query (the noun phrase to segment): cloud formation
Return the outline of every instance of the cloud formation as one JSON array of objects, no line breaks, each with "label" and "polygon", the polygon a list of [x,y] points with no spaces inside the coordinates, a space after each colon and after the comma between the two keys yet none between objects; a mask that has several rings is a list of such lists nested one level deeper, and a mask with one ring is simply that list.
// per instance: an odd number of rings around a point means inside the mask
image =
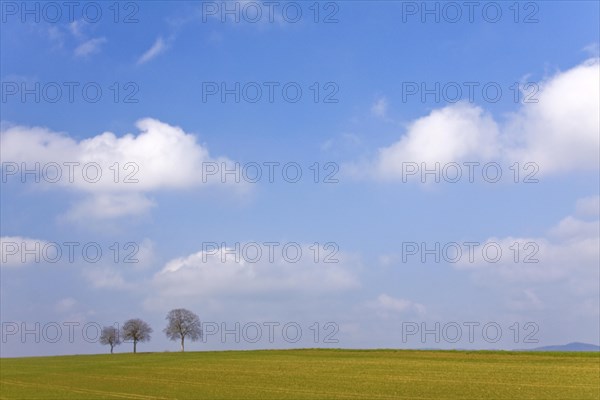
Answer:
[{"label": "cloud formation", "polygon": [[86,41],[77,46],[74,52],[75,56],[80,57],[85,57],[99,52],[101,45],[108,41],[103,36],[99,38],[94,38]]},{"label": "cloud formation", "polygon": [[[166,189],[179,189],[220,183],[220,176],[203,174],[208,163],[231,163],[224,157],[212,158],[206,146],[198,143],[195,136],[179,128],[152,118],[138,120],[136,125],[140,132],[136,135],[130,133],[118,138],[113,132],[107,132],[78,141],[69,136],[40,127],[12,126],[1,132],[0,141],[4,166],[3,178],[28,178],[20,173],[25,169],[38,169],[42,186],[60,187],[85,193],[86,197],[74,206],[69,215],[74,218],[89,216],[100,218],[114,218],[126,215],[140,215],[156,204],[146,196],[150,192]],[[9,165],[15,171],[8,171]]]},{"label": "cloud formation", "polygon": [[[600,272],[597,264],[600,257],[600,220],[596,219],[584,219],[572,216],[565,217],[541,237],[515,237],[489,238],[473,252],[474,260],[464,257],[453,265],[456,269],[470,273],[478,284],[503,287],[521,293],[523,298],[517,301],[522,309],[524,303],[530,304],[534,309],[541,308],[544,301],[552,301],[556,293],[568,294],[574,308],[590,303],[586,308],[592,316],[599,313],[598,304]],[[493,244],[489,247],[501,248],[503,253],[498,262],[489,261],[496,258],[495,254],[486,257],[482,249],[489,243]]]},{"label": "cloud formation", "polygon": [[151,47],[138,59],[137,63],[138,65],[146,63],[165,51],[168,48],[167,44],[162,37],[158,37]]},{"label": "cloud formation", "polygon": [[366,169],[369,175],[379,179],[399,179],[402,175],[402,163],[411,162],[432,164],[437,162],[442,163],[472,161],[503,161],[510,165],[515,162],[533,162],[539,165],[540,174],[550,174],[576,171],[597,170],[599,166],[600,124],[598,110],[600,106],[600,65],[598,57],[587,61],[567,71],[559,73],[541,83],[536,103],[524,103],[518,112],[508,116],[504,122],[499,122],[481,107],[466,103],[458,103],[434,110],[429,114],[410,123],[405,134],[395,143],[379,149],[378,154]]},{"label": "cloud formation", "polygon": [[[273,259],[264,250],[259,259],[256,259],[255,243],[252,242],[251,256],[243,256],[243,250],[231,248],[208,249],[169,261],[153,278],[154,293],[152,302],[173,303],[202,299],[214,301],[236,298],[252,300],[274,296],[280,300],[282,295],[288,298],[295,295],[304,296],[326,295],[358,288],[360,284],[357,273],[359,262],[348,254],[339,253],[335,256],[338,262],[334,263],[315,262],[311,246],[297,244],[301,249],[301,258],[296,262],[292,262],[283,255],[282,245],[273,247]],[[243,249],[246,243],[242,243],[238,248]],[[321,249],[321,254],[325,254],[326,249]],[[235,254],[242,255],[236,259]],[[257,262],[249,262],[255,258]]]},{"label": "cloud formation", "polygon": [[36,262],[40,262],[42,251],[47,242],[42,240],[19,236],[0,236],[0,265],[3,267],[18,267],[27,265]]},{"label": "cloud formation", "polygon": [[376,312],[379,317],[386,318],[395,318],[401,315],[410,315],[415,314],[421,316],[425,315],[426,309],[424,305],[405,299],[393,297],[384,293],[378,296],[376,300],[368,302],[367,306]]}]

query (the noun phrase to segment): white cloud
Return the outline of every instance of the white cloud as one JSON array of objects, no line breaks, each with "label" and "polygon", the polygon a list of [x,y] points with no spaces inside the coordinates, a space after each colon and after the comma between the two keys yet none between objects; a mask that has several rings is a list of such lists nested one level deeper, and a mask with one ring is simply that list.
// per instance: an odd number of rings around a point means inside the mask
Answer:
[{"label": "white cloud", "polygon": [[[262,296],[283,295],[289,297],[295,294],[312,296],[323,295],[354,289],[360,286],[356,273],[358,262],[347,254],[339,253],[335,256],[340,262],[334,263],[314,262],[313,252],[308,245],[301,245],[302,257],[297,263],[284,259],[281,246],[274,247],[273,257],[271,260],[267,248],[260,244],[262,254],[256,262],[247,261],[255,257],[255,247],[247,247],[251,253],[244,258],[243,254],[239,249],[237,254],[242,254],[237,261],[231,252],[235,248],[219,248],[217,252],[205,250],[183,257],[171,260],[153,278],[154,294],[148,301],[152,303],[168,303],[193,299],[227,300],[233,297],[238,297],[255,300]],[[243,243],[238,247],[242,249],[247,244]],[[329,254],[322,250],[320,254]]]},{"label": "white cloud", "polygon": [[158,37],[151,47],[138,59],[137,64],[143,64],[149,61],[165,51],[168,47],[166,43],[162,37]]},{"label": "white cloud", "polygon": [[[406,162],[442,163],[468,161],[486,162],[492,160],[506,161],[508,166],[516,161],[538,163],[541,174],[557,173],[579,170],[597,170],[599,165],[600,125],[598,110],[600,106],[600,66],[599,59],[595,58],[550,78],[539,84],[538,103],[524,103],[518,112],[508,116],[504,123],[500,123],[480,107],[465,103],[458,103],[436,110],[408,125],[407,131],[396,143],[380,149],[378,155],[367,168],[369,175],[381,179],[396,179],[402,176],[402,165]],[[357,171],[362,170],[354,166],[351,170]]]},{"label": "white cloud", "polygon": [[385,118],[387,115],[388,106],[388,102],[386,98],[382,97],[383,98],[379,98],[372,106],[371,109],[371,113],[376,116],[381,118]]},{"label": "white cloud", "polygon": [[[544,237],[517,237],[491,238],[483,242],[473,253],[475,257],[472,263],[465,254],[455,265],[458,269],[470,270],[480,275],[481,279],[490,282],[496,282],[500,280],[505,282],[534,283],[569,281],[581,287],[589,287],[589,279],[594,279],[597,290],[598,274],[597,262],[600,258],[598,236],[582,238],[572,237],[565,238],[561,241],[552,241]],[[496,257],[496,249],[501,249],[502,255],[498,262],[492,262]],[[485,257],[483,248],[490,252]]]},{"label": "white cloud", "polygon": [[82,20],[75,20],[66,25],[53,25],[47,28],[41,29],[40,32],[48,38],[52,42],[54,47],[58,49],[66,48],[65,44],[74,44],[74,48],[73,53],[75,57],[87,57],[93,54],[100,52],[102,45],[108,41],[105,37],[99,37],[95,38],[91,37],[86,31],[93,30],[94,26]]},{"label": "white cloud", "polygon": [[126,248],[130,251],[126,254],[134,258],[137,261],[132,264],[139,269],[143,269],[149,267],[154,263],[155,259],[155,245],[153,241],[149,239],[143,239],[140,243],[136,243],[138,247],[135,249],[135,253],[131,252],[132,248]]},{"label": "white cloud", "polygon": [[386,318],[396,316],[399,314],[417,314],[422,316],[426,311],[426,307],[423,305],[409,300],[393,297],[384,293],[378,296],[377,299],[368,303],[368,307],[375,310],[380,317]]},{"label": "white cloud", "polygon": [[539,95],[539,102],[526,104],[518,115],[513,118],[505,134],[509,140],[507,147],[508,157],[513,160],[533,161],[539,164],[541,174],[573,170],[597,170],[599,166],[598,150],[600,146],[600,117],[598,111],[600,107],[600,64],[598,58],[587,61],[580,65],[565,72],[558,74],[541,85]]},{"label": "white cloud", "polygon": [[[568,216],[560,220],[543,235],[528,237],[520,236],[492,237],[482,240],[474,238],[453,245],[440,243],[440,262],[445,263],[459,273],[468,275],[476,285],[484,287],[504,299],[505,306],[514,311],[540,311],[558,307],[575,310],[582,315],[592,317],[599,314],[598,299],[600,292],[600,223],[597,212],[594,220],[586,220],[573,216]],[[393,310],[397,312],[415,310],[410,300],[394,299],[387,295],[369,303],[370,307],[380,311],[381,315],[390,316]],[[384,254],[379,257],[380,264],[386,267],[403,263],[401,254]],[[577,210],[582,207],[587,210],[587,204],[597,204],[597,197],[588,197],[577,201]],[[433,243],[427,243],[426,248],[434,248]],[[454,250],[460,246],[460,253]],[[594,214],[586,212],[586,217]],[[433,258],[429,256],[428,261],[432,262]]]},{"label": "white cloud", "polygon": [[534,290],[529,288],[522,290],[513,298],[508,301],[508,305],[511,309],[516,310],[522,311],[539,310],[544,309],[544,305],[542,301],[538,296]]},{"label": "white cloud", "polygon": [[[474,258],[472,262],[466,255],[453,265],[458,269],[472,272],[479,282],[489,284],[509,283],[513,285],[559,285],[566,289],[560,292],[588,296],[598,296],[600,276],[599,266],[600,254],[600,221],[584,221],[568,215],[542,237],[519,237],[489,238],[473,251]],[[494,247],[502,249],[502,255],[497,262],[489,261],[496,257]],[[488,242],[490,251],[486,259],[483,249]]]},{"label": "white cloud", "polygon": [[583,51],[589,55],[591,57],[600,57],[600,44],[597,42],[588,45],[583,48]]},{"label": "white cloud", "polygon": [[[0,239],[0,265],[3,267],[17,267],[27,265],[35,262],[39,262],[43,261],[42,254],[42,250],[47,242],[42,240],[18,236],[2,236]],[[49,255],[49,257],[53,257],[53,255]]]},{"label": "white cloud", "polygon": [[83,20],[74,20],[69,24],[68,28],[71,34],[76,38],[84,38],[85,36],[83,33],[83,28],[87,25],[85,21]]},{"label": "white cloud", "polygon": [[418,119],[409,126],[407,134],[399,141],[388,147],[380,149],[376,165],[377,173],[385,177],[397,177],[401,175],[402,163],[408,162],[443,163],[472,159],[491,159],[498,156],[498,127],[492,117],[481,109],[467,104],[460,103],[433,112],[426,117]]},{"label": "white cloud", "polygon": [[599,234],[599,221],[584,221],[571,216],[568,216],[560,221],[560,222],[548,232],[550,236],[560,240],[584,240],[588,238],[593,238]]},{"label": "white cloud", "polygon": [[94,38],[86,41],[77,46],[74,52],[75,56],[80,57],[85,57],[95,53],[99,52],[101,45],[108,41],[103,36],[99,38]]},{"label": "white cloud", "polygon": [[[147,196],[148,192],[165,189],[177,189],[221,183],[221,174],[203,175],[203,170],[208,164],[220,166],[224,163],[228,165],[232,162],[226,158],[212,158],[207,148],[196,141],[196,137],[179,128],[148,117],[138,121],[136,125],[140,131],[138,135],[129,134],[119,137],[109,131],[78,142],[65,134],[53,132],[45,128],[18,126],[7,127],[0,135],[3,163],[26,163],[27,168],[32,168],[39,162],[40,170],[55,163],[59,166],[47,169],[47,175],[58,182],[52,184],[43,179],[41,186],[67,188],[86,193],[87,197],[70,211],[68,216],[72,219],[91,217],[102,218],[115,218],[127,215],[140,215],[155,205]],[[226,180],[238,187],[245,186]],[[56,170],[61,170],[58,178]]]}]

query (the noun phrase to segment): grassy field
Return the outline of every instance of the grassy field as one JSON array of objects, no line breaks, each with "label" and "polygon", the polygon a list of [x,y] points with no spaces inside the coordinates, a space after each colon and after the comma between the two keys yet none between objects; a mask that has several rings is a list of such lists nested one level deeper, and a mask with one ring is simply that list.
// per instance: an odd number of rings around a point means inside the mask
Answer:
[{"label": "grassy field", "polygon": [[600,353],[549,353],[363,350],[308,350],[156,353],[19,358],[0,360],[1,399],[113,399],[118,398],[149,399],[487,399],[600,399]]}]

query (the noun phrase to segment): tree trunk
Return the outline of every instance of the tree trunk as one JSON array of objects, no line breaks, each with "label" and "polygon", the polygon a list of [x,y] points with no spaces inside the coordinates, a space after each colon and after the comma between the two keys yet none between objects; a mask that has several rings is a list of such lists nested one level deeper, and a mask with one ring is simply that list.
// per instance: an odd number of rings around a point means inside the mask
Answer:
[{"label": "tree trunk", "polygon": [[184,352],[184,336],[181,336],[181,351]]},{"label": "tree trunk", "polygon": [[133,351],[135,355],[136,352],[136,346],[137,342],[135,339],[133,343],[134,346]]}]

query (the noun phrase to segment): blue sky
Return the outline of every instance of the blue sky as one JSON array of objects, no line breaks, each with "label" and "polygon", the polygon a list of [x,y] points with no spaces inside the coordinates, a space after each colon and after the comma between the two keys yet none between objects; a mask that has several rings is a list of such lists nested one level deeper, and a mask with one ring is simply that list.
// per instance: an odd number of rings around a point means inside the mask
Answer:
[{"label": "blue sky", "polygon": [[[472,16],[462,3],[428,2],[440,15],[427,14],[422,2],[280,2],[269,21],[269,4],[257,2],[154,2],[118,4],[93,2],[79,3],[71,19],[63,7],[59,18],[43,3],[29,3],[33,13],[25,13],[20,2],[2,2],[1,60],[2,102],[1,284],[2,356],[90,353],[106,351],[93,340],[82,340],[82,326],[112,325],[139,316],[154,326],[153,338],[141,351],[175,350],[163,333],[165,313],[176,307],[190,308],[206,323],[297,323],[304,330],[300,340],[248,341],[213,335],[188,347],[194,350],[275,347],[524,348],[575,341],[599,343],[599,274],[599,6],[597,2],[477,2]],[[258,244],[264,254],[256,263],[210,254],[214,242],[235,253],[236,245]],[[67,163],[97,163],[103,176],[94,184],[77,169],[69,182]],[[45,249],[52,242],[64,252],[57,262],[22,255],[24,247]],[[467,339],[469,322],[499,325],[502,335],[495,342],[476,329],[473,341]],[[313,339],[313,323],[336,323],[336,344]],[[104,250],[98,262],[86,261],[79,250],[90,242]],[[434,330],[438,322],[440,337],[402,334],[415,325]],[[304,249],[300,261],[293,263],[280,252],[286,244]],[[480,252],[485,244],[503,251],[501,259],[493,263]],[[64,327],[55,344],[43,338],[54,322]],[[444,336],[456,323],[463,328],[461,340],[453,341]],[[43,178],[41,169],[60,166],[61,179]],[[40,164],[40,183],[21,170]],[[65,323],[77,323],[74,342],[67,341]],[[263,174],[257,183],[243,177],[258,166]],[[451,175],[421,175],[422,169],[436,167]],[[79,243],[73,263],[67,257],[70,242]],[[273,261],[266,254],[270,241],[279,243]],[[219,174],[225,168],[238,168],[242,178]],[[459,243],[463,254],[453,263],[449,252]],[[237,6],[240,22],[220,12]],[[421,253],[438,245],[440,261]],[[479,242],[470,261],[466,242]],[[221,97],[221,86],[235,91],[237,83],[240,92]],[[127,251],[134,251],[137,263],[124,263]],[[335,262],[325,263],[323,257],[335,249]],[[263,14],[257,22],[248,21],[258,9]],[[298,87],[303,91],[297,102],[290,101]],[[298,8],[302,13],[297,22],[289,22]],[[22,327],[35,330],[40,330],[22,337]],[[273,183],[268,180],[269,164],[274,168]],[[474,168],[473,183],[468,180],[469,164]],[[463,176],[451,182],[458,165]],[[123,182],[129,172],[137,182]],[[297,167],[303,175],[292,183]],[[219,173],[203,176],[217,165]],[[93,103],[96,87],[103,91]],[[434,90],[422,99],[422,89]],[[115,184],[115,162],[120,173]],[[114,242],[121,251],[115,259]],[[503,175],[492,183],[499,168]]]}]

